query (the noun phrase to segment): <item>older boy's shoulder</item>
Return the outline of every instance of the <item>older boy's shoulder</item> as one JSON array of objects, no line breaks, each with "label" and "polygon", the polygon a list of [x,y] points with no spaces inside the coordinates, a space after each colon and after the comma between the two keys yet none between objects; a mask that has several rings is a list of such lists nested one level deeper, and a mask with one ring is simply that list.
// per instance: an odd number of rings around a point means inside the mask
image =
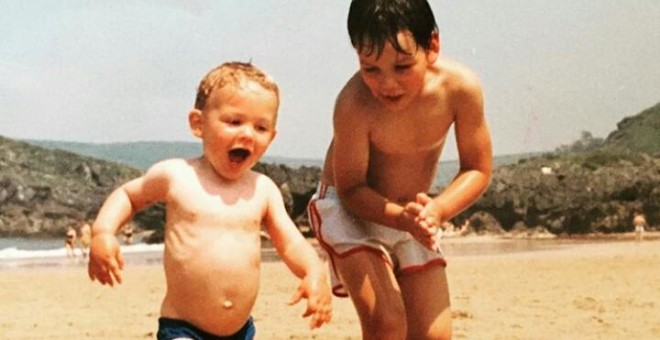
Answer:
[{"label": "older boy's shoulder", "polygon": [[[357,73],[349,79],[338,95],[335,104],[335,118],[342,117],[342,116],[350,121],[355,123],[355,120],[362,120],[370,116],[364,113],[368,113],[370,108],[375,108],[379,105],[358,73]],[[363,113],[359,115],[355,114],[356,109]]]},{"label": "older boy's shoulder", "polygon": [[481,85],[478,76],[475,71],[466,65],[457,61],[447,58],[439,58],[435,65],[438,68],[445,79],[445,85],[453,90],[460,91],[479,89]]}]

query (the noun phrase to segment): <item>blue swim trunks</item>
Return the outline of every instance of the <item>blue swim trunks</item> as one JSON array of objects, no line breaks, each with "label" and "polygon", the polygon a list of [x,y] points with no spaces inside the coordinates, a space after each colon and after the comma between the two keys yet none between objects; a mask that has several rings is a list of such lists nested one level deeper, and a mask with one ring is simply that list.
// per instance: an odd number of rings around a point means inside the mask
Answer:
[{"label": "blue swim trunks", "polygon": [[252,317],[250,317],[244,326],[239,331],[232,335],[228,336],[218,336],[204,331],[185,321],[168,318],[158,318],[159,327],[157,335],[157,340],[170,340],[178,338],[183,338],[197,340],[252,340],[256,333],[256,331]]}]

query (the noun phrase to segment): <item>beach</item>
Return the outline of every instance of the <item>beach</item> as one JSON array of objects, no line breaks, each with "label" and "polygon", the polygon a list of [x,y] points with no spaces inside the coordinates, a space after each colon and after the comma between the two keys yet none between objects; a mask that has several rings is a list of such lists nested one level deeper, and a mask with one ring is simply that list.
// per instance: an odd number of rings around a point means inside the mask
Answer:
[{"label": "beach", "polygon": [[[454,339],[660,339],[660,240],[656,238],[636,243],[630,239],[595,242],[548,243],[558,246],[536,248],[532,250],[496,252],[484,245],[500,242],[489,240],[478,242],[463,240],[453,242],[473,245],[468,255],[448,255],[448,274],[454,321]],[[128,261],[122,285],[112,288],[89,282],[84,263],[54,267],[31,266],[26,268],[5,269],[0,271],[0,339],[155,339],[160,303],[165,291],[163,273],[160,265]],[[280,261],[270,261],[262,263],[261,290],[253,314],[256,323],[258,339],[360,339],[359,321],[349,299],[334,298],[333,322],[319,329],[310,331],[308,320],[302,318],[304,303],[292,306],[286,304],[297,285],[297,280]],[[479,252],[480,247],[489,251]]]}]

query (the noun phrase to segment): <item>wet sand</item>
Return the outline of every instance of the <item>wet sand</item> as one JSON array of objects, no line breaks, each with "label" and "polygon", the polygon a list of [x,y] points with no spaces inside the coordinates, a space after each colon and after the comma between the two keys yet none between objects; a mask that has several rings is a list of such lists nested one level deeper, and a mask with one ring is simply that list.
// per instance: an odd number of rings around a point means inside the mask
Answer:
[{"label": "wet sand", "polygon": [[[466,255],[457,256],[453,250],[448,252],[448,271],[454,319],[454,339],[660,339],[660,239],[648,240],[638,243],[628,240],[615,240],[589,243],[549,241],[546,247],[520,251],[496,252],[498,245],[512,243],[485,239],[480,247],[470,240],[449,240],[446,246],[460,252],[460,243],[468,244],[472,250]],[[0,271],[0,338],[37,339],[153,339],[161,300],[165,289],[161,265],[128,261],[123,285],[113,288],[90,283],[83,264],[55,267],[25,267]],[[319,330],[309,331],[308,322],[300,317],[305,307],[301,304],[292,307],[285,305],[298,282],[281,262],[263,262],[261,292],[254,311],[258,339],[360,339],[359,323],[350,301],[346,299],[334,299],[334,321]]]}]

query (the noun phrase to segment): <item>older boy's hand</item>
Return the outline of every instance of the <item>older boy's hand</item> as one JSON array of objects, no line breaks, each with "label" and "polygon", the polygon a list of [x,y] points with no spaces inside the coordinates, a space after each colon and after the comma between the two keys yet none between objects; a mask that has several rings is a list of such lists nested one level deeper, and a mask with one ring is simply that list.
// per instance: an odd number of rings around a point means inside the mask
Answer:
[{"label": "older boy's hand", "polygon": [[328,284],[326,275],[322,274],[308,274],[301,282],[296,291],[288,303],[290,305],[296,304],[303,298],[307,298],[307,308],[302,316],[306,317],[313,315],[309,326],[313,329],[318,328],[332,319],[332,296],[330,288]]},{"label": "older boy's hand", "polygon": [[436,251],[436,240],[437,226],[431,218],[424,218],[421,216],[425,202],[420,202],[418,197],[418,202],[410,202],[406,204],[402,213],[399,218],[398,223],[400,229],[408,231],[414,239],[430,250]]},{"label": "older boy's hand", "polygon": [[119,244],[116,237],[110,234],[98,234],[93,237],[91,242],[88,269],[88,275],[92,281],[97,280],[103,285],[108,284],[112,286],[122,283],[122,272],[124,265],[124,261],[121,255]]},{"label": "older boy's hand", "polygon": [[416,199],[419,204],[423,205],[423,209],[419,214],[419,219],[425,221],[430,232],[434,235],[433,239],[434,247],[433,251],[438,251],[440,246],[436,245],[441,234],[441,225],[440,216],[442,216],[442,210],[440,206],[429,196],[425,193],[418,193]]}]

